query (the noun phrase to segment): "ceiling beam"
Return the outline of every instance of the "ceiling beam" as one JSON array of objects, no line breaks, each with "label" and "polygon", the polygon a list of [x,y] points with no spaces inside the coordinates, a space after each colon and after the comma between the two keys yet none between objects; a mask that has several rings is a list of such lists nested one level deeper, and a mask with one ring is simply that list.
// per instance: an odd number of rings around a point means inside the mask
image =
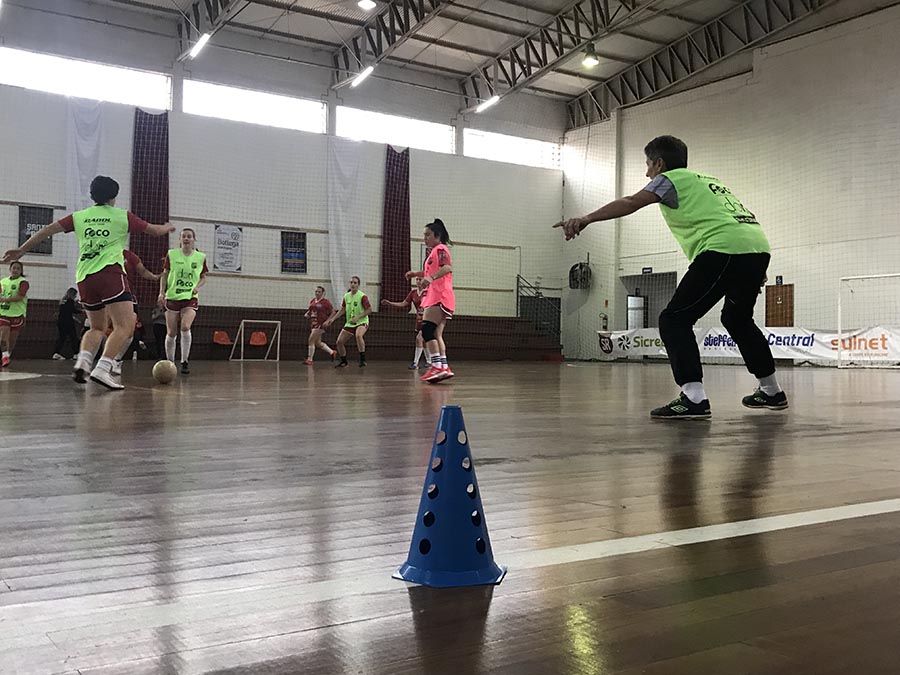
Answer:
[{"label": "ceiling beam", "polygon": [[446,0],[395,0],[380,8],[366,23],[332,54],[335,73],[334,89],[348,84],[365,68],[375,66],[388,57],[401,45],[412,37],[451,4]]},{"label": "ceiling beam", "polygon": [[251,4],[250,0],[196,0],[178,23],[178,34],[182,50],[181,54],[177,57],[177,61],[185,61],[190,55],[191,49],[202,34],[214,35]]},{"label": "ceiling beam", "polygon": [[459,83],[466,110],[491,97],[508,95],[526,87],[576,54],[588,44],[603,37],[619,33],[634,26],[632,19],[649,9],[660,0],[575,0],[539,28],[481,64]]},{"label": "ceiling beam", "polygon": [[634,65],[623,70],[605,82],[568,102],[568,125],[571,129],[608,119],[612,110],[646,101],[714,65],[757,44],[776,33],[814,14],[837,0],[746,0],[699,27]]}]

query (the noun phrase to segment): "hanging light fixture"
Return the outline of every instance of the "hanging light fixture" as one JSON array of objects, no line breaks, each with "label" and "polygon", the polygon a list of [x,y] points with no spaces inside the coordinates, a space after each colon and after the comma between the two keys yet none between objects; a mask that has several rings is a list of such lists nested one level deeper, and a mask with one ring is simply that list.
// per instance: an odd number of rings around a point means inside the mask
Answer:
[{"label": "hanging light fixture", "polygon": [[585,49],[583,58],[582,65],[587,68],[592,68],[596,66],[601,62],[595,51],[594,43],[589,43]]}]

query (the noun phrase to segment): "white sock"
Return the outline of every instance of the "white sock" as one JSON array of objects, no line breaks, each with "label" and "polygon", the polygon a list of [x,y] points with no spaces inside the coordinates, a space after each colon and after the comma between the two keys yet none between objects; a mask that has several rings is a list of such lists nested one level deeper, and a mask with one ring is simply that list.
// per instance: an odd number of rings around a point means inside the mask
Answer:
[{"label": "white sock", "polygon": [[759,379],[760,386],[760,390],[768,396],[773,396],[781,392],[782,390],[777,381],[775,373],[767,377]]},{"label": "white sock", "polygon": [[93,364],[95,354],[86,350],[81,350],[78,355],[79,360],[84,361],[91,365]]},{"label": "white sock", "polygon": [[324,351],[328,354],[330,355],[334,354],[334,350],[329,347],[328,345],[323,342],[318,346]]},{"label": "white sock", "polygon": [[166,335],[165,346],[166,356],[168,360],[174,362],[175,358],[176,344],[176,337]]},{"label": "white sock", "polygon": [[185,331],[181,331],[181,358],[182,362],[188,362],[192,340],[192,335],[190,330]]},{"label": "white sock", "polygon": [[100,358],[100,359],[96,367],[99,369],[109,371],[111,370],[114,364],[114,359],[104,356]]},{"label": "white sock", "polygon": [[6,358],[10,358],[11,356],[11,352],[9,351],[3,351],[2,354],[2,356]]},{"label": "white sock", "polygon": [[690,400],[694,403],[699,403],[707,399],[707,397],[702,382],[689,382],[682,385],[682,391],[687,397]]},{"label": "white sock", "polygon": [[439,368],[440,366],[440,357],[438,353],[430,354],[426,352],[426,357],[430,366],[432,367]]},{"label": "white sock", "polygon": [[312,360],[315,352],[315,346],[308,346],[308,355],[307,360]]},{"label": "white sock", "polygon": [[450,369],[449,368],[446,355],[442,354],[439,355],[439,360],[440,368],[444,370]]},{"label": "white sock", "polygon": [[415,352],[414,362],[417,366],[421,357],[424,351],[424,348],[420,347],[416,347]]}]

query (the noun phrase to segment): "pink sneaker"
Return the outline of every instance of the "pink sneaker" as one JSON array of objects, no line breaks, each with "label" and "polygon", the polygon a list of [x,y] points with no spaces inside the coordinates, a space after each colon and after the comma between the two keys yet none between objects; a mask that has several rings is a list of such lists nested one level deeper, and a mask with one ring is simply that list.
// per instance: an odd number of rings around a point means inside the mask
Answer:
[{"label": "pink sneaker", "polygon": [[446,369],[442,369],[440,378],[436,381],[443,381],[454,377],[454,373],[448,368]]},{"label": "pink sneaker", "polygon": [[308,359],[304,361],[305,365],[309,366],[313,365],[313,361],[310,359]]},{"label": "pink sneaker", "polygon": [[441,369],[432,366],[423,376],[419,379],[424,382],[436,382],[440,380],[443,372]]},{"label": "pink sneaker", "polygon": [[3,356],[1,361],[0,359],[0,367],[4,367],[4,368],[10,365],[11,359],[11,358],[7,356]]}]

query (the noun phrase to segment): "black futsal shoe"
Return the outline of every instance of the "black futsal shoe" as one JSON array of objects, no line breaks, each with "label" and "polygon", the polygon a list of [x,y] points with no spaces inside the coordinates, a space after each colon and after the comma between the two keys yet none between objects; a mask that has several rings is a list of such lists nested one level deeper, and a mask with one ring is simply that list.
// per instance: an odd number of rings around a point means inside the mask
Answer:
[{"label": "black futsal shoe", "polygon": [[343,356],[338,363],[333,367],[338,368],[345,368],[349,366],[349,364],[345,357],[344,359]]},{"label": "black futsal shoe", "polygon": [[182,374],[186,375],[190,373],[189,365],[187,361],[183,361],[182,363],[181,361],[181,374]]},{"label": "black futsal shoe", "polygon": [[755,409],[783,410],[789,407],[789,404],[786,395],[783,391],[771,396],[768,395],[758,388],[753,394],[746,396],[742,399],[742,405],[748,408]]},{"label": "black futsal shoe", "polygon": [[682,392],[679,397],[675,399],[666,405],[652,410],[650,413],[651,418],[667,420],[670,419],[710,419],[711,413],[709,400],[704,400],[699,403],[694,403]]}]

